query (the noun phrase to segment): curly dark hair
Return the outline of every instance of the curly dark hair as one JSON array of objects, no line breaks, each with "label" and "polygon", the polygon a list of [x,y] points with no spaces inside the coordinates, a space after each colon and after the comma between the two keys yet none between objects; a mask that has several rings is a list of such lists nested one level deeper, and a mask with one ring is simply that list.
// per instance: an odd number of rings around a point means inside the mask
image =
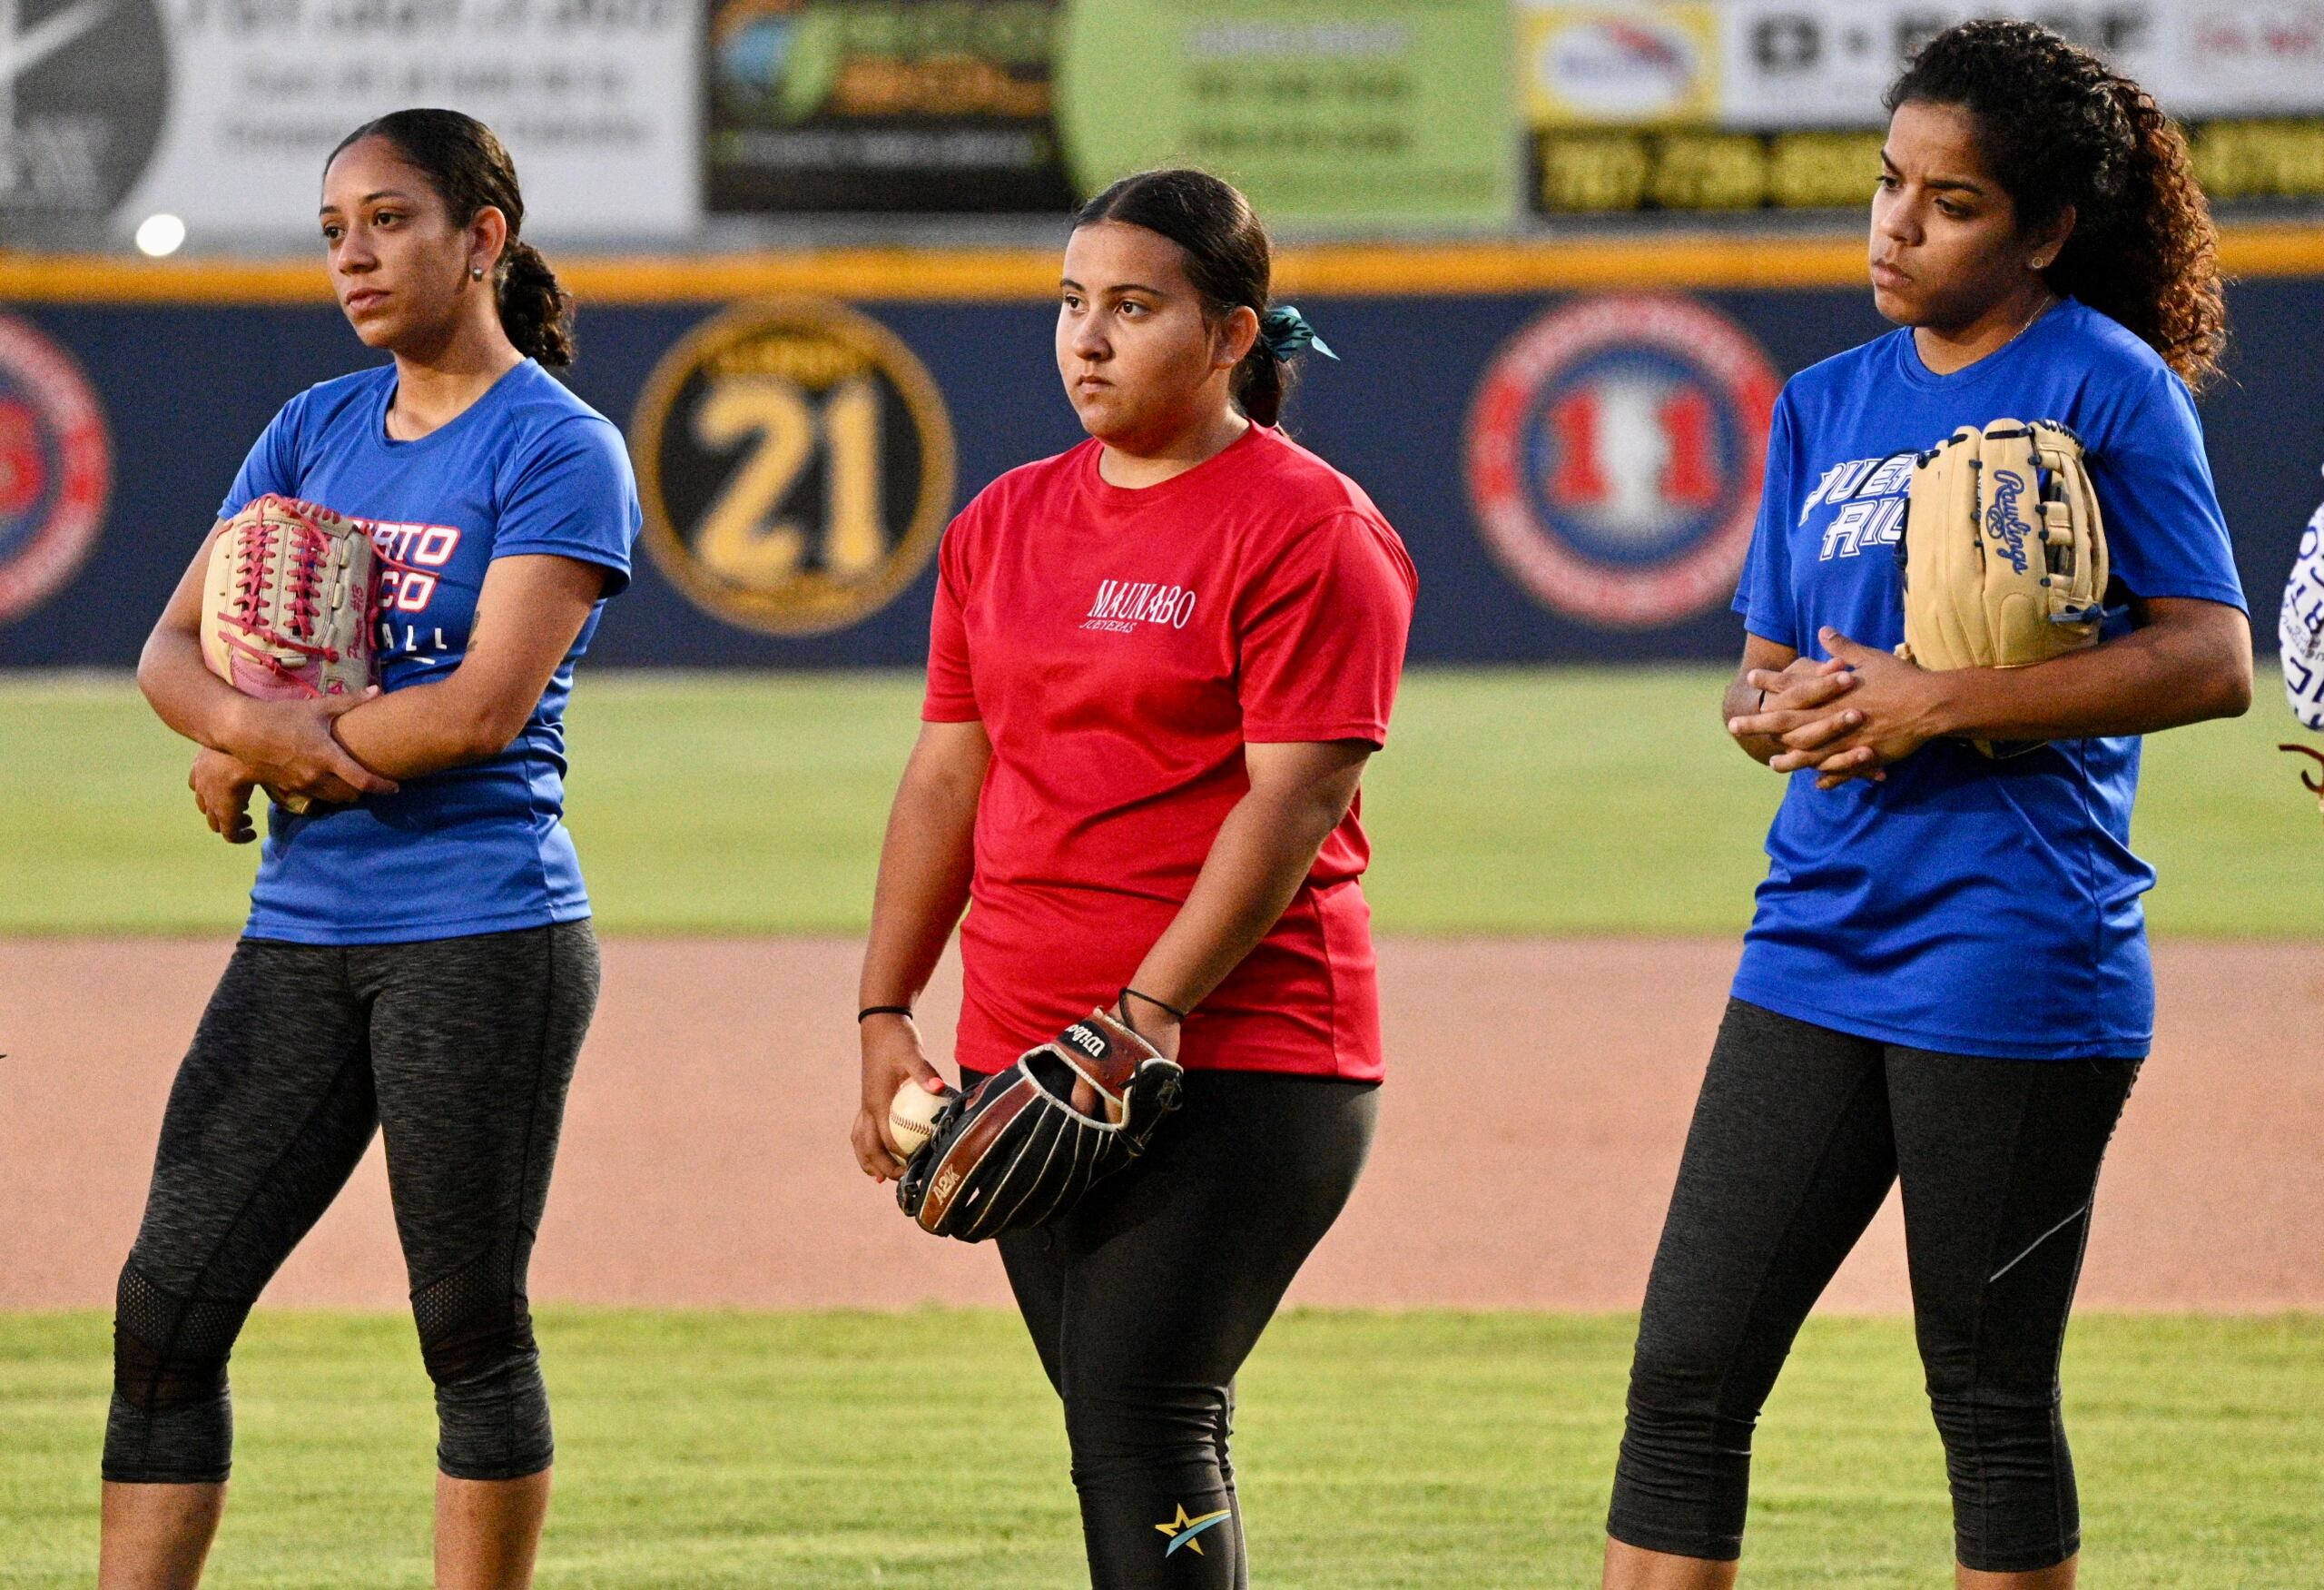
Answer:
[{"label": "curly dark hair", "polygon": [[2190,386],[2200,389],[2218,378],[2228,333],[2215,229],[2183,135],[2146,90],[2048,28],[2024,21],[1977,20],[1954,26],[1930,39],[1884,96],[1889,112],[1908,102],[1958,106],[1972,117],[1986,163],[2014,204],[2021,227],[2039,227],[2073,206],[2078,219],[2063,250],[2043,274],[2049,285],[2111,316],[2151,345]]},{"label": "curly dark hair", "polygon": [[513,161],[490,127],[458,111],[417,107],[390,113],[354,129],[332,151],[324,168],[348,147],[368,137],[380,137],[394,146],[402,159],[427,177],[458,226],[464,226],[487,206],[500,210],[507,224],[507,242],[495,267],[494,285],[502,327],[519,352],[551,367],[569,367],[576,352],[573,324],[575,301],[537,250],[518,239],[526,212]]}]

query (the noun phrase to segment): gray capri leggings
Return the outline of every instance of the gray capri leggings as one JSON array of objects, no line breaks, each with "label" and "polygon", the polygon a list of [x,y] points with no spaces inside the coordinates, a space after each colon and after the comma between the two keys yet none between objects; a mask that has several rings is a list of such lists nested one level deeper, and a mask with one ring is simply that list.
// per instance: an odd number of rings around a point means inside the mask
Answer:
[{"label": "gray capri leggings", "polygon": [[458,1479],[504,1480],[537,1473],[552,1461],[551,1427],[528,1311],[526,1272],[547,1194],[567,1087],[597,995],[599,961],[586,921],[416,943],[332,947],[247,939],[239,943],[202,1018],[168,1101],[145,1216],[118,1283],[113,1382],[102,1472],[108,1481],[209,1484],[227,1477],[232,1441],[226,1363],[243,1320],[265,1284],[345,1184],[378,1129],[385,1131],[392,1200],[425,1365],[436,1388],[441,1471]]}]

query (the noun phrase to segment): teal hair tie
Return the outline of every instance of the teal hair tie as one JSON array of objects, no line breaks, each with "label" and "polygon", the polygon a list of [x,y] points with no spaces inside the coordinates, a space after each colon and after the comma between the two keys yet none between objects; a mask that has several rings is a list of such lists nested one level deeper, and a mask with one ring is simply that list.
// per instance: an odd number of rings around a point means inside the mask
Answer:
[{"label": "teal hair tie", "polygon": [[1336,360],[1337,355],[1316,335],[1315,331],[1295,306],[1280,305],[1266,311],[1260,320],[1260,340],[1275,359],[1286,360],[1298,352],[1312,346],[1315,352]]}]

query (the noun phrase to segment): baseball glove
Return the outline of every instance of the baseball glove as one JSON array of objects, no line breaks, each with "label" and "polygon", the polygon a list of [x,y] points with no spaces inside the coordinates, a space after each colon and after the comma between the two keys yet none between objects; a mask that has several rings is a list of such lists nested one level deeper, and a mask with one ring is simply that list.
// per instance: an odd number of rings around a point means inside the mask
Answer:
[{"label": "baseball glove", "polygon": [[[260,698],[317,697],[359,694],[372,682],[379,592],[378,560],[366,527],[327,508],[268,493],[249,503],[217,532],[211,547],[201,620],[201,650],[209,668],[245,695]],[[288,810],[303,814],[310,805],[306,797],[269,792]]]},{"label": "baseball glove", "polygon": [[[1998,419],[1979,430],[1965,425],[1916,459],[1898,557],[1903,566],[1905,638],[1897,654],[1932,670],[2030,666],[2097,643],[2109,570],[2104,528],[2078,436],[2058,421]],[[2032,747],[2018,742],[2001,751],[1981,740],[1976,747],[1988,756]]]},{"label": "baseball glove", "polygon": [[[927,1141],[911,1159],[897,1184],[899,1206],[926,1231],[970,1242],[1041,1225],[1068,1210],[1089,1188],[1143,1153],[1164,1116],[1179,1107],[1182,1067],[1163,1056],[1117,1018],[1098,1010],[946,1105]],[[1077,1081],[1095,1093],[1094,1116],[1073,1103]]]}]

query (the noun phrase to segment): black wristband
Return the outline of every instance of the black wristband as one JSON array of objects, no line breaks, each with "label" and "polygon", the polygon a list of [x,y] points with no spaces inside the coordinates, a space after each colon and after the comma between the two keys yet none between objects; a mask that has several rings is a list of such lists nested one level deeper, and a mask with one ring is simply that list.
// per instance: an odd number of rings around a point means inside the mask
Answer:
[{"label": "black wristband", "polygon": [[911,1018],[913,1012],[911,1007],[904,1005],[872,1005],[864,1008],[859,1012],[857,1018],[859,1024],[871,1016],[883,1014],[892,1014]]},{"label": "black wristband", "polygon": [[1121,991],[1121,999],[1134,997],[1162,1009],[1182,1022],[1188,1019],[1188,1012],[1135,989],[1126,986]]}]

